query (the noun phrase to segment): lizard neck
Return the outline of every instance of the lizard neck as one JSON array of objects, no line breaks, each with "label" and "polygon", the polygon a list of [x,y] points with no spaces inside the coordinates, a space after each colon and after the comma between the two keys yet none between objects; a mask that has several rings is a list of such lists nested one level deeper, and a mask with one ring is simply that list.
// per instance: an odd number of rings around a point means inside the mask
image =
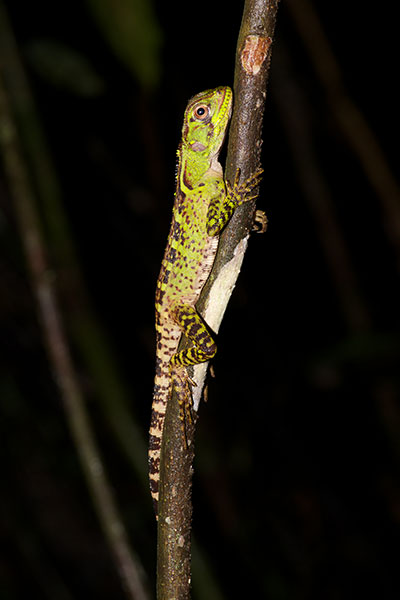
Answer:
[{"label": "lizard neck", "polygon": [[218,155],[212,156],[200,151],[196,151],[189,149],[183,144],[181,144],[178,150],[177,184],[183,192],[189,192],[199,184],[210,170],[222,174],[222,169],[218,161]]}]

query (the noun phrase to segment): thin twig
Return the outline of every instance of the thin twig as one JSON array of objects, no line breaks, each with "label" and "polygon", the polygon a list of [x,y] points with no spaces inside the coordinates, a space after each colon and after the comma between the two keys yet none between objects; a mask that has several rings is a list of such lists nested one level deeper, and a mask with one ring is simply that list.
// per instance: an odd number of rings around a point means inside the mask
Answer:
[{"label": "thin twig", "polygon": [[60,313],[53,286],[54,274],[50,271],[46,255],[46,250],[41,233],[33,194],[20,146],[2,77],[0,72],[0,144],[4,160],[4,168],[15,204],[15,211],[30,273],[32,286],[37,300],[38,312],[49,357],[62,397],[71,433],[74,439],[99,518],[128,596],[135,600],[147,600],[148,596],[143,583],[144,576],[140,565],[129,546],[125,529],[117,509],[113,496],[94,437],[77,378],[71,359]]},{"label": "thin twig", "polygon": [[[191,580],[190,563],[191,546],[190,542],[192,509],[191,498],[191,482],[193,467],[195,426],[187,431],[188,452],[183,447],[177,400],[174,392],[167,406],[161,453],[158,540],[157,596],[159,600],[175,599],[182,600],[190,599],[190,584]],[[262,119],[264,111],[270,52],[276,19],[278,0],[246,0],[237,49],[234,89],[235,106],[229,137],[226,175],[231,182],[238,167],[241,172],[241,178],[245,178],[257,169],[260,160]],[[217,332],[242,264],[248,236],[253,222],[255,206],[253,202],[246,204],[236,211],[221,238],[217,255],[212,272],[197,306],[211,329]],[[201,395],[208,365],[202,365],[194,369],[193,377],[197,385],[194,391],[194,401],[197,408]],[[181,348],[188,342],[183,340]]]}]

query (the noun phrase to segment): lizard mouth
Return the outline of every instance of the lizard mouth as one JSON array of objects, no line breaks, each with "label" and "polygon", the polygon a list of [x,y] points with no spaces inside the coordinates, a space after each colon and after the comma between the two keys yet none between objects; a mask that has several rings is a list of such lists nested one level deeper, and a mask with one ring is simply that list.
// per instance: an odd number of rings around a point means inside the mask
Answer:
[{"label": "lizard mouth", "polygon": [[219,105],[219,115],[218,124],[222,120],[226,119],[229,120],[232,110],[232,98],[233,96],[231,88],[227,87],[220,87],[221,95]]},{"label": "lizard mouth", "polygon": [[219,139],[218,148],[214,149],[216,150],[215,154],[217,155],[224,142],[227,132],[227,125],[230,119],[232,112],[232,104],[233,94],[231,88],[227,86],[222,87],[218,88],[219,94],[218,120],[214,123],[214,132]]}]

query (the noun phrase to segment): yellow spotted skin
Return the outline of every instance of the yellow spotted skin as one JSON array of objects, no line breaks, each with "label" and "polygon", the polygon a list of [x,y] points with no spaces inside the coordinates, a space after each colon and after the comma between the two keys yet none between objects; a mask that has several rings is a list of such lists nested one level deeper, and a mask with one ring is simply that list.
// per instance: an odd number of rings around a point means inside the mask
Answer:
[{"label": "yellow spotted skin", "polygon": [[[156,289],[156,371],[153,398],[149,450],[149,465],[150,487],[156,515],[158,500],[160,453],[166,406],[174,387],[181,409],[181,418],[191,413],[191,388],[186,367],[213,359],[216,352],[216,344],[195,307],[198,298],[212,268],[218,244],[219,234],[228,221],[238,205],[256,197],[250,194],[260,181],[261,170],[239,185],[239,172],[232,187],[225,179],[218,158],[232,111],[232,90],[228,87],[219,87],[198,94],[190,100],[185,111],[181,142],[177,152],[178,160],[175,199],[171,226]],[[194,343],[189,349],[177,352],[182,334]]]}]

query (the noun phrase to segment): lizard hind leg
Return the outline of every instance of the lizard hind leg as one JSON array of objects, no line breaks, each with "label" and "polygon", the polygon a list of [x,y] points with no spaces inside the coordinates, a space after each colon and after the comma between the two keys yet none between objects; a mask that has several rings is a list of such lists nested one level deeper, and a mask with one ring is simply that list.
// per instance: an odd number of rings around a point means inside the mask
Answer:
[{"label": "lizard hind leg", "polygon": [[175,321],[180,327],[184,335],[193,342],[194,345],[177,353],[171,358],[170,369],[171,367],[171,376],[176,393],[180,408],[180,414],[185,442],[186,442],[186,432],[185,423],[194,423],[191,387],[196,384],[190,379],[186,368],[212,359],[216,355],[217,347],[205,324],[194,306],[182,304],[174,307],[173,315]]},{"label": "lizard hind leg", "polygon": [[194,345],[177,353],[171,359],[171,366],[178,366],[182,367],[191,366],[210,360],[216,355],[217,347],[215,342],[203,320],[195,308],[191,305],[182,304],[174,307],[173,314],[175,321],[180,327],[183,333]]}]

